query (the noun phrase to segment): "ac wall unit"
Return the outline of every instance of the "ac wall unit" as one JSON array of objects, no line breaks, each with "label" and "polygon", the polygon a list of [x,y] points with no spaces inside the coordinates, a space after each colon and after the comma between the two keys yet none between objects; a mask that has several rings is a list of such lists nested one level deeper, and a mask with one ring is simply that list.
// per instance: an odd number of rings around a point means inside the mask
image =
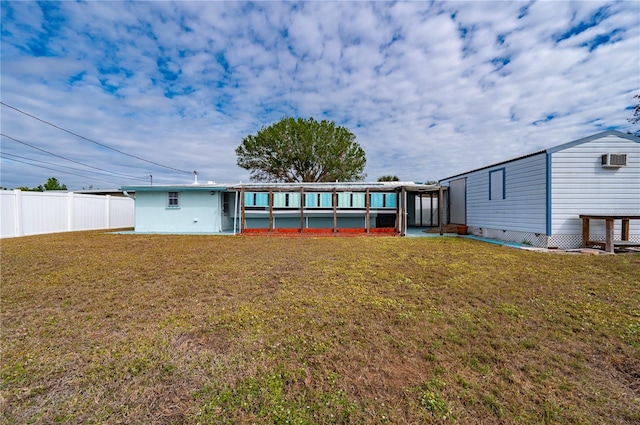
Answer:
[{"label": "ac wall unit", "polygon": [[610,153],[602,155],[601,159],[602,167],[609,168],[616,168],[628,165],[627,164],[627,154],[612,154]]}]

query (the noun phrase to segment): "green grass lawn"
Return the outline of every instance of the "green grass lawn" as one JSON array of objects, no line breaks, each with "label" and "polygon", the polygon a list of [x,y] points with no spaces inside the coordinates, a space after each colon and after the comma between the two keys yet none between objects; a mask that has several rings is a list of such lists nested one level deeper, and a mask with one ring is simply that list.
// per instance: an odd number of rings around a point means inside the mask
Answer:
[{"label": "green grass lawn", "polygon": [[535,253],[455,238],[290,238],[103,234],[99,232],[80,232],[9,239],[1,241],[1,423],[273,423],[277,424],[482,423],[636,424],[640,422],[640,255],[590,256]]}]

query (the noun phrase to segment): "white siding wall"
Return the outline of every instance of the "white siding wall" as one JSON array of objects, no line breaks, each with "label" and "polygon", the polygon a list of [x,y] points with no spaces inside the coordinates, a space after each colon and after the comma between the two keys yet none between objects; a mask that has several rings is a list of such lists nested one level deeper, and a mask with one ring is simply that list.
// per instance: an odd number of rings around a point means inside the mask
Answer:
[{"label": "white siding wall", "polygon": [[450,181],[449,196],[451,200],[451,205],[456,207],[451,209],[449,218],[451,223],[458,224],[466,224],[466,179],[463,178]]},{"label": "white siding wall", "polygon": [[[577,217],[581,214],[640,214],[640,144],[626,139],[612,135],[563,149],[552,154],[552,235],[581,235],[581,220]],[[601,163],[601,155],[607,153],[627,153],[627,166],[619,168],[602,168]],[[604,238],[604,221],[592,221],[591,233],[595,235],[601,234]],[[630,232],[634,241],[640,240],[640,223],[632,220]],[[620,224],[616,223],[615,234],[620,235]]]},{"label": "white siding wall", "polygon": [[[546,233],[546,154],[540,154],[476,171],[453,179],[466,178],[466,199],[467,225],[474,228],[493,229],[532,233]],[[505,176],[505,199],[489,199],[489,178],[490,172],[504,168]]]},{"label": "white siding wall", "polygon": [[128,198],[68,193],[36,192],[24,192],[16,190],[13,191],[0,191],[0,237],[9,237],[82,230],[134,227],[134,201]]}]

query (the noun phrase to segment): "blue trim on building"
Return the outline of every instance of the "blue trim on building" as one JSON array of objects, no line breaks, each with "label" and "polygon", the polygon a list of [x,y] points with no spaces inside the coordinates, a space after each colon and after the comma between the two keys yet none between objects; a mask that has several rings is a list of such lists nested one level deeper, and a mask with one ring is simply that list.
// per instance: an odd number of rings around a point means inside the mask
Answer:
[{"label": "blue trim on building", "polygon": [[552,229],[552,186],[552,154],[547,152],[546,157],[546,221],[546,235],[551,237]]},{"label": "blue trim on building", "polygon": [[[464,196],[465,203],[464,214],[464,224],[468,224],[467,209],[467,181],[468,177],[465,177],[463,178],[465,187]],[[437,207],[440,208],[440,206]]]}]

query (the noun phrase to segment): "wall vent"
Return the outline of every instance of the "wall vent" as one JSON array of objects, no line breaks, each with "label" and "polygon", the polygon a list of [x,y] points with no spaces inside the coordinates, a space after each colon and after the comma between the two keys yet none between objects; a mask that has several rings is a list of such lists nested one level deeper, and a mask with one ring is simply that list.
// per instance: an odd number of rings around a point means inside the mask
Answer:
[{"label": "wall vent", "polygon": [[610,153],[602,155],[601,159],[602,167],[611,168],[616,168],[628,165],[627,164],[627,154],[612,154]]}]

